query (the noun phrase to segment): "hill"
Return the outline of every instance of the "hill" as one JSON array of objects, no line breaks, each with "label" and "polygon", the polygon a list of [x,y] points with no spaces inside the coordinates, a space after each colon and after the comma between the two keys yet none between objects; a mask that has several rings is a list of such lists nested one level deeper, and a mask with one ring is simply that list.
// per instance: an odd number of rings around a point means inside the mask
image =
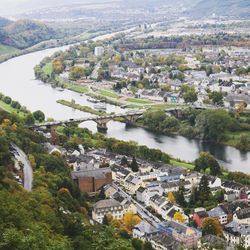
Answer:
[{"label": "hill", "polygon": [[5,18],[0,17],[0,28],[3,27],[4,27],[9,24],[11,23],[11,21]]},{"label": "hill", "polygon": [[5,21],[1,17],[0,22],[1,25],[2,22],[2,27],[0,26],[0,44],[10,46],[19,49],[24,49],[32,46],[42,41],[52,39],[57,37],[58,36],[57,32],[53,29],[42,23],[36,21],[26,20],[22,20],[14,22],[6,21]]},{"label": "hill", "polygon": [[202,0],[188,13],[191,15],[195,17],[197,17],[210,16],[214,14],[219,15],[227,16],[246,17],[250,17],[250,1],[248,0],[212,0],[208,1],[206,0]]},{"label": "hill", "polygon": [[[21,250],[55,249],[66,250],[74,250],[83,249],[88,250],[105,249],[103,248],[112,250],[119,249],[133,250],[131,240],[122,238],[119,231],[114,229],[112,226],[98,225],[92,226],[89,221],[91,212],[90,204],[87,195],[80,192],[79,188],[72,180],[70,174],[70,169],[64,159],[59,155],[48,154],[41,144],[47,141],[41,134],[33,132],[26,128],[22,119],[14,114],[12,115],[0,110],[0,216],[0,250],[12,249]],[[28,192],[20,185],[16,181],[13,174],[21,173],[14,168],[14,164],[11,152],[11,143],[15,143],[19,147],[27,154],[32,163],[33,171],[33,184],[32,191]]]}]

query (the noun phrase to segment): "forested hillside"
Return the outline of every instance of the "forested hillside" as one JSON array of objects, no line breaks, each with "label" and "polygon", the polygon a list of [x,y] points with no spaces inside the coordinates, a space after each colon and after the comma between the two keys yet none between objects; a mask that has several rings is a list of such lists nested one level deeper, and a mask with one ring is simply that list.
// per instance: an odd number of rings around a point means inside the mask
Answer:
[{"label": "forested hillside", "polygon": [[0,18],[0,44],[10,46],[19,49],[24,49],[32,46],[42,41],[57,38],[58,36],[57,32],[53,29],[42,23],[34,21],[28,20],[22,20],[14,22],[9,22],[8,20]]},{"label": "forested hillside", "polygon": [[[87,198],[72,181],[70,177],[70,172],[67,165],[60,155],[48,155],[40,144],[45,141],[44,137],[25,128],[23,120],[14,115],[10,115],[0,110],[0,220],[0,250],[12,249],[19,250],[43,250],[48,249],[61,250],[82,249],[86,250],[111,249],[132,249],[131,240],[121,238],[120,233],[111,226],[98,225],[94,226],[90,225],[89,220],[89,215],[90,211]],[[23,189],[21,185],[16,182],[13,176],[14,171],[10,147],[10,142],[13,142],[23,149],[28,156],[32,164],[34,174],[33,187],[32,192],[28,192]]]}]

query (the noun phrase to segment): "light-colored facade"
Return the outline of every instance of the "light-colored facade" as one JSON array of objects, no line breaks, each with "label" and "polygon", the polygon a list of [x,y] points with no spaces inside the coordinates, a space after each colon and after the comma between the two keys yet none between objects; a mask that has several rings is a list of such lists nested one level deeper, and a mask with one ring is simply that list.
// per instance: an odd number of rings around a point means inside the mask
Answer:
[{"label": "light-colored facade", "polygon": [[106,200],[102,200],[96,203],[93,208],[92,212],[92,216],[93,220],[98,221],[96,222],[102,223],[105,215],[110,215],[115,219],[120,220],[123,218],[124,212],[124,207],[117,201],[113,199],[108,199]]}]

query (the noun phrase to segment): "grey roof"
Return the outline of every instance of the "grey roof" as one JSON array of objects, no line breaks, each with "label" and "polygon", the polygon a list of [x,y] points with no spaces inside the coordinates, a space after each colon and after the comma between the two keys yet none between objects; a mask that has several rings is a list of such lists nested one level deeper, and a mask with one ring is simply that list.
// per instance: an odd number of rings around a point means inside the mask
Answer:
[{"label": "grey roof", "polygon": [[111,173],[111,169],[109,168],[99,168],[97,169],[84,170],[76,171],[72,171],[71,173],[72,179],[78,179],[84,177],[91,177],[100,178],[104,178],[107,173]]},{"label": "grey roof", "polygon": [[140,186],[137,190],[137,192],[142,193],[146,190],[145,188],[141,187]]},{"label": "grey roof", "polygon": [[239,237],[242,236],[246,236],[250,234],[250,226],[245,224],[240,224],[234,221],[232,221],[232,222],[224,226],[224,231],[228,233]]},{"label": "grey roof", "polygon": [[227,215],[223,209],[219,206],[216,207],[207,212],[210,217],[218,217],[222,216]]},{"label": "grey roof", "polygon": [[154,235],[149,239],[152,241],[156,243],[165,247],[170,250],[175,250],[180,249],[182,244],[176,240],[171,236],[167,235]]},{"label": "grey roof", "polygon": [[99,209],[106,208],[117,207],[121,206],[120,202],[117,201],[113,199],[108,199],[99,201],[94,205],[94,209]]},{"label": "grey roof", "polygon": [[158,230],[150,224],[147,222],[143,220],[139,223],[140,224],[135,225],[134,229],[140,230],[139,231],[149,235],[150,234],[156,233]]},{"label": "grey roof", "polygon": [[243,219],[250,218],[250,208],[247,208],[243,209],[236,211],[236,215],[238,219]]}]

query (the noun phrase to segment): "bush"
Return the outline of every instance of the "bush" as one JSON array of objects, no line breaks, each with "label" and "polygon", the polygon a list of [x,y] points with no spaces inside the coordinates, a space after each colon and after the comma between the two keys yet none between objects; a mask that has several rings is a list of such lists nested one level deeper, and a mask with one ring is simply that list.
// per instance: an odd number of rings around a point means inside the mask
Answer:
[{"label": "bush", "polygon": [[7,104],[11,104],[12,100],[10,97],[6,96],[4,98],[3,96],[3,101]]}]

